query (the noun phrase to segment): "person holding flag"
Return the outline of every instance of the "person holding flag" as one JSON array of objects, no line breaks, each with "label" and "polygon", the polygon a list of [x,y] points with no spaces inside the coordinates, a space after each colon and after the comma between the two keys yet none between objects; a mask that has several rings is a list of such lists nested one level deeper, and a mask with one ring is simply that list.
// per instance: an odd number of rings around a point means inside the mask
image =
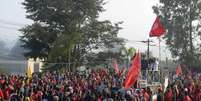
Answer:
[{"label": "person holding flag", "polygon": [[176,75],[178,76],[182,74],[181,64],[180,66],[179,64],[176,68]]}]

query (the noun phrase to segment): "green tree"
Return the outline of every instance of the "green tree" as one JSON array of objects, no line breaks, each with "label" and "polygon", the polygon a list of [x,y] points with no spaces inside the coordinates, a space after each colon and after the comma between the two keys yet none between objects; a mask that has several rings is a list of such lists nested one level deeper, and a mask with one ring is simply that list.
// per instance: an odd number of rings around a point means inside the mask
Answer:
[{"label": "green tree", "polygon": [[130,61],[136,52],[136,49],[132,47],[128,48],[124,47],[123,46],[121,51],[123,56],[124,56],[124,60],[126,60],[126,64],[128,65],[126,65],[128,69],[130,62]]},{"label": "green tree", "polygon": [[170,50],[172,54],[175,58],[178,58],[179,62],[191,66],[196,66],[201,65],[199,61],[201,60],[200,56],[201,56],[200,52],[201,50],[200,45],[201,45],[199,41],[201,38],[201,27],[200,29],[201,23],[201,15],[200,17],[201,9],[201,4],[200,0],[160,0],[160,4],[155,6],[153,6],[154,13],[160,16],[163,24],[164,24],[166,29],[167,29],[167,33],[164,38],[165,39]]},{"label": "green tree", "polygon": [[119,64],[123,65],[125,60],[125,56],[122,54],[121,50],[123,46],[121,45],[114,45],[116,46],[112,48],[110,47],[109,49],[105,48],[106,49],[97,53],[93,52],[89,54],[87,54],[86,58],[87,62],[86,62],[88,65],[93,67],[94,66],[100,65],[103,66],[113,66],[113,61],[112,61],[113,59],[117,60],[118,64],[121,65]]},{"label": "green tree", "polygon": [[102,21],[98,21],[99,13],[104,11],[103,7],[104,3],[105,5],[104,0],[25,0],[23,4],[28,14],[26,17],[34,21],[34,24],[27,26],[20,30],[24,33],[21,39],[24,43],[23,47],[24,47],[30,50],[25,54],[26,57],[37,58],[42,58],[46,60],[44,61],[51,62],[68,62],[70,67],[74,67],[78,66],[83,65],[87,55],[88,54],[95,50],[102,50],[106,48],[114,46],[110,43],[116,42],[122,44],[124,40],[117,37],[118,32],[121,28],[119,27],[119,23],[112,24],[109,20]]}]

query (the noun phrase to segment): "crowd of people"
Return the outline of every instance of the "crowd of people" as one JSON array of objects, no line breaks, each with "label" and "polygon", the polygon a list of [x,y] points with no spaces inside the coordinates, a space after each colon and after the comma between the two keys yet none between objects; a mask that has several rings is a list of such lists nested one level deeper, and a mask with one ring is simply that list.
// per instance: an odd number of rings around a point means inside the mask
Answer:
[{"label": "crowd of people", "polygon": [[163,85],[157,86],[155,92],[152,87],[141,88],[138,83],[134,84],[131,88],[127,89],[123,89],[123,82],[125,78],[125,75],[118,75],[105,69],[101,69],[97,70],[92,70],[85,73],[73,72],[66,71],[62,72],[48,72],[33,74],[32,78],[28,78],[27,76],[13,75],[8,75],[0,74],[0,101],[201,101],[201,75],[197,73],[190,75],[182,75],[174,79],[174,82],[168,84],[168,87],[165,89]]}]

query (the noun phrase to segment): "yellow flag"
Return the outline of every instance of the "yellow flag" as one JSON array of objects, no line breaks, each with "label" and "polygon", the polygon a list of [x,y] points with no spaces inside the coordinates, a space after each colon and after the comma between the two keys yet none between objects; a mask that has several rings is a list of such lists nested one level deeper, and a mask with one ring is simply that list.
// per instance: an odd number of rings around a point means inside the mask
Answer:
[{"label": "yellow flag", "polygon": [[30,78],[32,77],[32,68],[31,70],[30,66],[28,66],[26,73],[29,79]]}]

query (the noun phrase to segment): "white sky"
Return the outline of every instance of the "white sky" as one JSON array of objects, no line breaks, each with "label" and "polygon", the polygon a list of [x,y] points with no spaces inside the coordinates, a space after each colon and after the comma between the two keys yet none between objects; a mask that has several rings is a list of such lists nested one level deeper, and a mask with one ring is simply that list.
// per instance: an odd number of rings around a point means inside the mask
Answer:
[{"label": "white sky", "polygon": [[[133,40],[137,41],[146,40],[148,39],[148,34],[154,21],[157,15],[153,14],[152,6],[154,5],[159,1],[157,0],[106,0],[108,3],[103,7],[107,10],[99,16],[101,20],[105,19],[109,19],[113,22],[123,21],[124,23],[120,26],[124,28],[120,31],[119,36],[129,40]],[[0,0],[0,33],[1,37],[0,38],[9,43],[8,46],[12,46],[15,42],[18,37],[19,39],[20,32],[16,30],[20,28],[24,25],[29,24],[32,22],[24,17],[26,14],[21,3],[24,0]],[[133,47],[138,49],[144,52],[147,48],[146,44],[133,42],[128,42],[127,45],[129,47]],[[170,57],[170,53],[165,49],[164,40],[161,45],[162,47],[162,52],[163,60],[166,56]],[[158,47],[151,47],[150,49],[156,57],[157,55],[158,57]],[[155,43],[156,45],[158,42],[155,38],[151,38]],[[4,24],[10,22],[8,23],[12,22],[12,24]]]}]

